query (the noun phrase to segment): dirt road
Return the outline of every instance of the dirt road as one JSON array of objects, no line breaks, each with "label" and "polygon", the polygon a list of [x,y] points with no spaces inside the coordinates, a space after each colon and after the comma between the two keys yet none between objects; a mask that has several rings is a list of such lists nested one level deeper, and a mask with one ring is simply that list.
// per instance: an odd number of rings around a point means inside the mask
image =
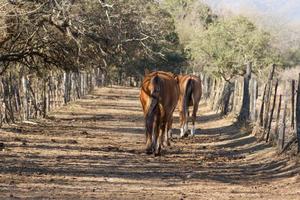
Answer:
[{"label": "dirt road", "polygon": [[[143,117],[138,99],[138,89],[116,87],[98,89],[92,94],[83,99],[76,101],[53,112],[48,120],[41,120],[34,124],[29,123],[0,129],[0,142],[5,143],[0,152],[0,199],[153,199],[237,199],[241,200],[248,199],[300,199],[300,165],[298,160],[276,155],[275,150],[264,143],[258,143],[254,137],[235,127],[230,119],[222,119],[216,114],[209,112],[205,106],[200,106],[196,134],[194,138],[172,139],[171,147],[164,149],[160,157],[149,156],[144,153],[144,142],[145,142]],[[175,113],[175,138],[178,134],[178,114]]]}]

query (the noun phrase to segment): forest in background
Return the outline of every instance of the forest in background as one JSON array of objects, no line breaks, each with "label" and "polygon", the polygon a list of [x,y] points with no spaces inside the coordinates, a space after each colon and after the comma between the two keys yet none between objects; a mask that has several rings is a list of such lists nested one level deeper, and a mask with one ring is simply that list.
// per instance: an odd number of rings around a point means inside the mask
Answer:
[{"label": "forest in background", "polygon": [[161,69],[178,73],[186,71],[204,71],[218,77],[228,80],[245,73],[245,63],[253,62],[253,72],[261,76],[268,71],[268,66],[274,63],[281,67],[292,67],[297,65],[300,59],[299,46],[300,42],[296,40],[290,48],[279,43],[276,33],[255,23],[250,17],[229,15],[218,15],[206,4],[197,0],[166,0],[162,1],[130,0],[94,0],[90,1],[80,0],[1,0],[0,13],[0,74],[4,75],[10,72],[17,73],[34,73],[40,77],[47,77],[50,71],[74,71],[98,69],[105,75],[107,80],[119,83],[128,76],[140,77],[143,73],[144,68]]}]

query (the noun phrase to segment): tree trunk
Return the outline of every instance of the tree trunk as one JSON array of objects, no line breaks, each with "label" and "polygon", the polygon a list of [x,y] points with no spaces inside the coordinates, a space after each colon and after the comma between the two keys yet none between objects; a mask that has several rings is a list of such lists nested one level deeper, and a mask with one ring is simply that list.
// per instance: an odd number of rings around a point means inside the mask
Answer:
[{"label": "tree trunk", "polygon": [[[38,114],[38,112],[40,112],[41,111],[39,106],[38,105],[38,100],[36,92],[34,90],[34,86],[32,86],[32,79],[29,79],[28,82],[28,88],[31,94],[31,102],[29,102],[33,104],[34,113],[32,117],[31,112],[29,114],[30,117],[37,118]],[[29,109],[30,111],[30,107],[29,105]]]},{"label": "tree trunk", "polygon": [[22,100],[23,98],[23,120],[28,120],[28,98],[27,83],[26,77],[23,75],[21,79],[22,85],[23,95]]},{"label": "tree trunk", "polygon": [[246,123],[249,121],[250,111],[250,103],[249,86],[249,82],[251,78],[251,72],[252,64],[251,62],[247,64],[246,69],[246,73],[244,76],[244,81],[243,94],[242,105],[240,113],[238,117],[238,121],[241,123]]},{"label": "tree trunk", "polygon": [[45,119],[47,112],[47,85],[46,80],[43,80],[43,91],[42,89],[43,97],[43,108],[42,112],[43,110],[42,114]]},{"label": "tree trunk", "polygon": [[218,80],[214,79],[213,82],[211,95],[209,100],[210,102],[210,109],[212,110],[213,109],[214,101],[216,95],[216,91],[217,81]]},{"label": "tree trunk", "polygon": [[229,111],[229,108],[230,98],[233,91],[234,84],[230,82],[225,81],[224,88],[221,96],[220,99],[221,114],[223,115],[227,115]]},{"label": "tree trunk", "polygon": [[5,107],[5,119],[6,123],[14,122],[14,118],[13,111],[11,105],[10,90],[10,86],[9,81],[7,77],[3,77],[2,79],[3,89],[4,89],[3,94],[3,100]]},{"label": "tree trunk", "polygon": [[220,81],[219,83],[219,87],[217,87],[217,89],[215,90],[217,90],[215,98],[213,104],[213,109],[214,111],[218,111],[220,106],[222,93],[224,89],[225,85],[225,81]]}]

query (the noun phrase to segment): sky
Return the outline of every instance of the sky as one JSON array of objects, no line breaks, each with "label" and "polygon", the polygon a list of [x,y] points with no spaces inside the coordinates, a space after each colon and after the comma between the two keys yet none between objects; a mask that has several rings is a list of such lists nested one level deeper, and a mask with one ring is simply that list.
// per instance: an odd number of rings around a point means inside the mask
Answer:
[{"label": "sky", "polygon": [[251,19],[264,30],[271,31],[276,40],[278,45],[283,48],[288,48],[293,47],[298,48],[300,41],[300,0],[198,0],[207,3],[213,10],[213,11],[220,15],[241,15],[249,17]]},{"label": "sky", "polygon": [[217,10],[220,12],[229,11],[238,14],[243,13],[273,18],[276,20],[280,20],[284,23],[300,24],[300,0],[203,0],[215,10]]}]

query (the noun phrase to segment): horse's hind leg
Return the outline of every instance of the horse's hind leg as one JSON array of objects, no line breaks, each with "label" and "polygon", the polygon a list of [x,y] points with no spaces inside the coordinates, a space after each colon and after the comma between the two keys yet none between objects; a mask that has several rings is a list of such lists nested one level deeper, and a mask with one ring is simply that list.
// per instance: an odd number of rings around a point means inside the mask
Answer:
[{"label": "horse's hind leg", "polygon": [[164,135],[164,139],[163,146],[170,146],[169,138],[172,138],[172,125],[173,119],[171,116],[167,123],[167,127],[166,131]]},{"label": "horse's hind leg", "polygon": [[194,136],[195,132],[195,126],[196,116],[198,109],[198,103],[195,103],[193,107],[192,120],[191,137],[192,136]]},{"label": "horse's hind leg", "polygon": [[152,124],[146,124],[146,126],[151,126],[145,129],[147,129],[146,132],[146,154],[152,154],[153,152],[153,141],[154,123]]},{"label": "horse's hind leg", "polygon": [[147,154],[151,154],[153,152],[152,145],[152,134],[148,133],[146,133],[146,152]]},{"label": "horse's hind leg", "polygon": [[160,130],[158,129],[157,141],[154,155],[157,156],[161,155],[160,154],[162,144],[165,132],[166,124],[167,123],[163,122],[160,127]]},{"label": "horse's hind leg", "polygon": [[158,114],[155,118],[154,122],[154,126],[152,136],[152,152],[154,152],[154,154],[155,154],[157,146],[158,146],[159,140],[158,142],[159,138],[160,130],[159,131],[160,127],[159,128],[160,124],[160,120]]},{"label": "horse's hind leg", "polygon": [[152,131],[150,132],[146,132],[146,153],[148,154],[152,154],[154,152],[156,145],[157,141],[157,137],[159,129],[159,117],[157,114],[153,116],[154,118],[152,123],[151,124],[147,124],[147,126],[151,126],[151,128],[148,128]]},{"label": "horse's hind leg", "polygon": [[[188,116],[187,117],[185,116],[184,115],[182,111],[180,111],[180,132],[181,130],[180,134],[180,138],[183,138],[188,130]],[[188,113],[186,114],[188,115]]]}]

